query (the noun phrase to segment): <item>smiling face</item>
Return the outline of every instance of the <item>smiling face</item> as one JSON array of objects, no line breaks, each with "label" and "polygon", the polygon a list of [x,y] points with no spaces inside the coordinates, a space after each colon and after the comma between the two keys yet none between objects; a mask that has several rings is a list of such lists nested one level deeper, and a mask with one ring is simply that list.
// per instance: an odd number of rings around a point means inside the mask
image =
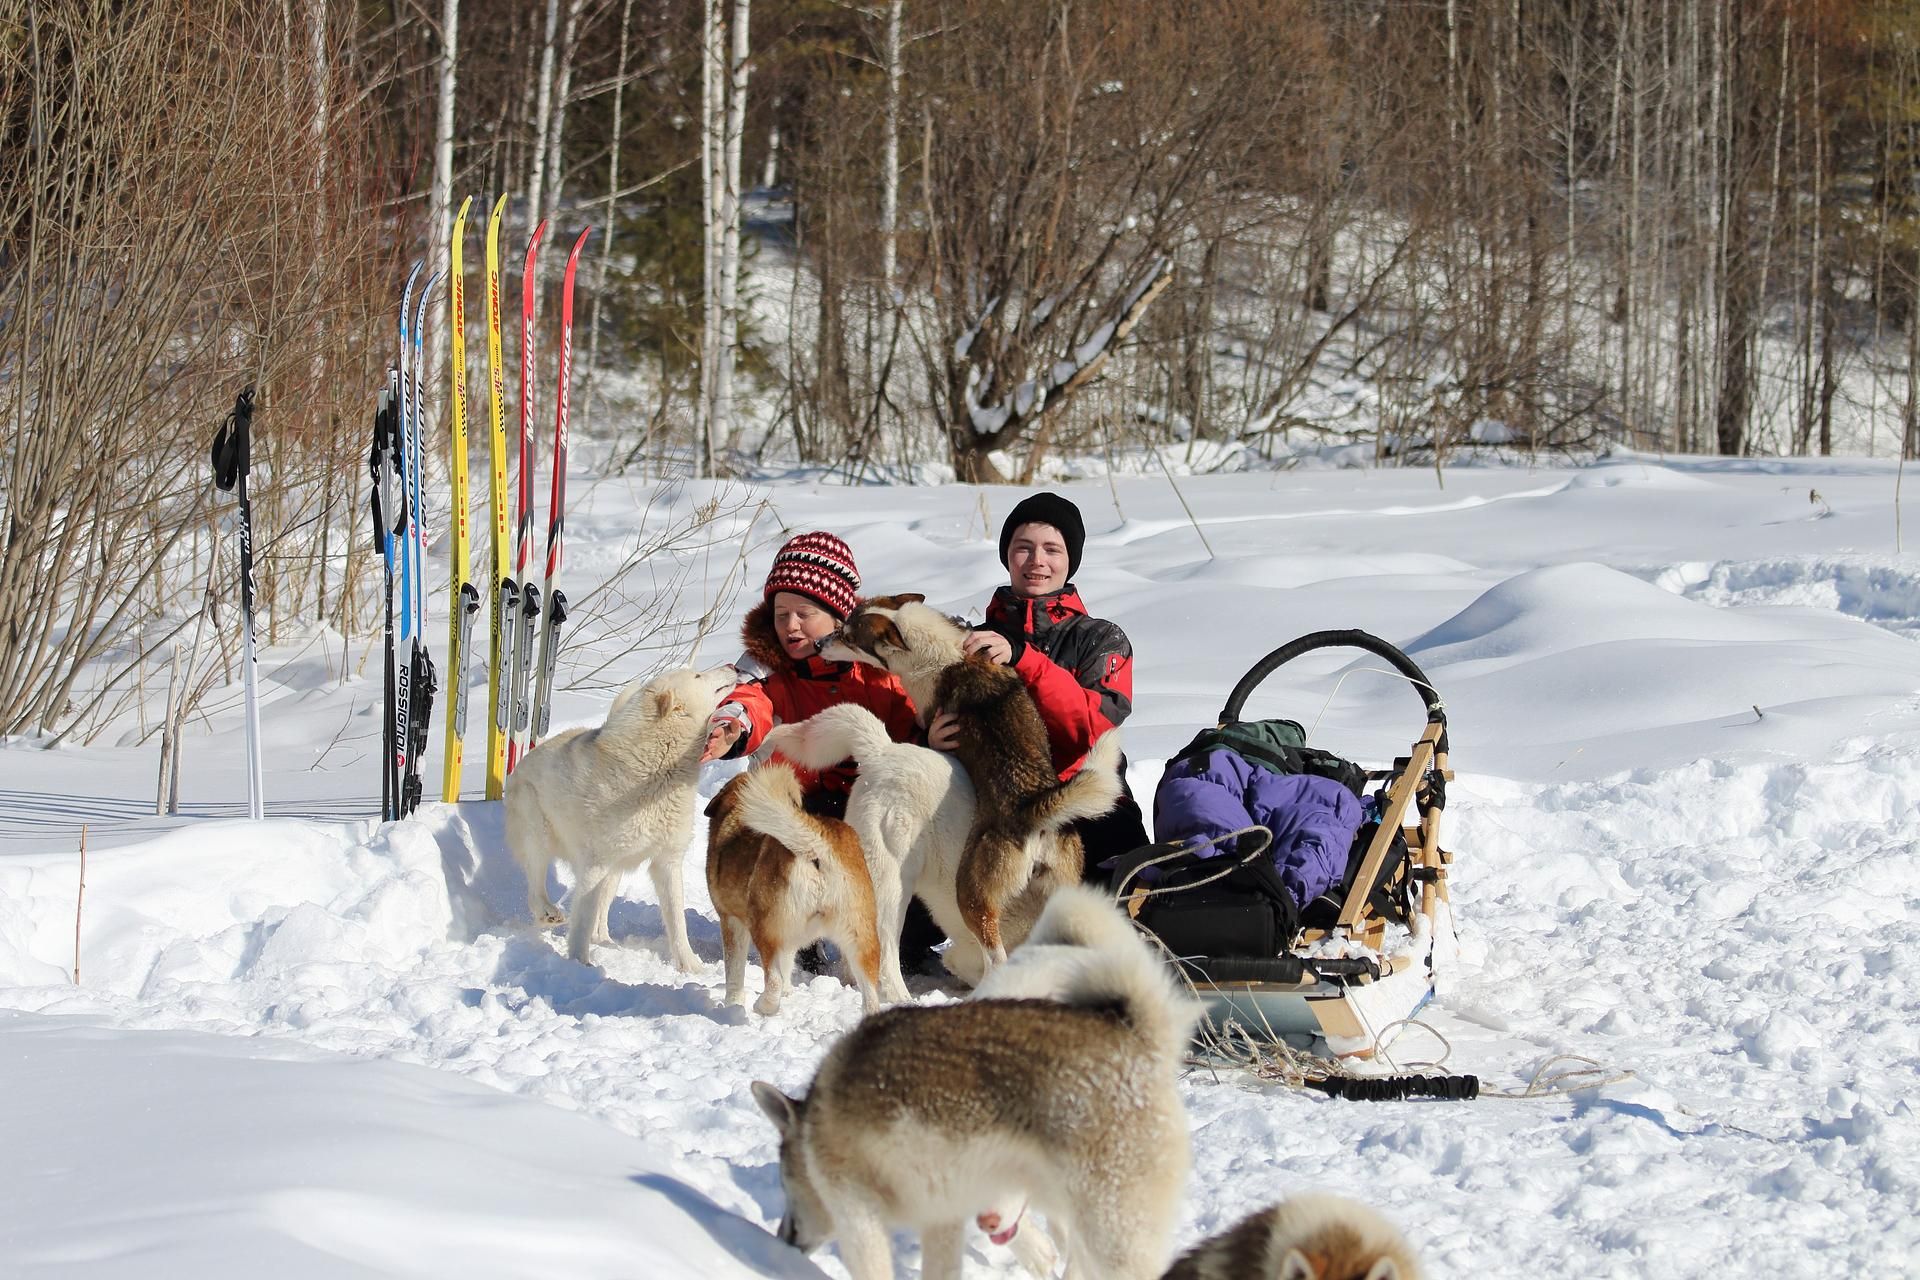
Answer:
[{"label": "smiling face", "polygon": [[839,619],[816,601],[793,592],[779,591],[772,596],[774,632],[787,656],[795,660],[802,660],[815,654],[818,640],[835,632],[839,625]]},{"label": "smiling face", "polygon": [[1066,586],[1070,567],[1070,558],[1063,536],[1055,526],[1039,523],[1025,523],[1016,528],[1008,544],[1007,564],[1012,588],[1017,596],[1032,598],[1057,592]]}]

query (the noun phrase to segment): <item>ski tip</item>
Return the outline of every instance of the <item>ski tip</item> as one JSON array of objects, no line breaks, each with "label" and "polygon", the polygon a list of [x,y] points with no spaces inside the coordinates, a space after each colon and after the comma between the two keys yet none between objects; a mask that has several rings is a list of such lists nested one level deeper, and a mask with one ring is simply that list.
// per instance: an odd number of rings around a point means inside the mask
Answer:
[{"label": "ski tip", "polygon": [[464,223],[468,215],[472,202],[472,198],[470,195],[464,198],[455,219],[456,225]]},{"label": "ski tip", "polygon": [[493,206],[490,216],[490,221],[496,221],[501,218],[509,198],[508,194],[502,193]]},{"label": "ski tip", "polygon": [[570,254],[570,262],[577,260],[588,238],[592,233],[594,227],[590,225],[581,231]]}]

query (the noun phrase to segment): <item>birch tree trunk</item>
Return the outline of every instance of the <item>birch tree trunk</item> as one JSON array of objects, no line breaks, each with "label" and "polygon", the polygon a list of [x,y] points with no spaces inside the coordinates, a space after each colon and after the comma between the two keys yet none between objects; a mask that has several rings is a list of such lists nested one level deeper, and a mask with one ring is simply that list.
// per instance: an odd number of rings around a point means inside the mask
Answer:
[{"label": "birch tree trunk", "polygon": [[897,263],[897,231],[899,176],[899,110],[901,97],[902,63],[901,32],[904,0],[890,0],[885,49],[885,71],[887,83],[883,141],[881,210],[882,252],[882,280],[887,306],[894,305]]},{"label": "birch tree trunk", "polygon": [[720,273],[720,348],[718,352],[715,410],[717,432],[733,432],[733,373],[738,334],[738,295],[741,207],[741,156],[748,78],[750,0],[734,0],[731,22],[731,61],[725,117],[725,168],[720,215],[722,242]]},{"label": "birch tree trunk", "polygon": [[618,191],[623,123],[624,92],[628,61],[630,28],[633,0],[626,0],[623,4],[612,109],[612,125],[606,197],[592,317],[589,329],[589,343],[585,386],[582,398],[582,424],[590,417],[594,408],[602,308],[608,285],[608,273],[616,226],[615,196]]},{"label": "birch tree trunk", "polygon": [[576,44],[576,35],[582,0],[569,0],[564,28],[555,54],[557,64],[546,148],[548,171],[544,189],[546,203],[540,216],[551,216],[557,208],[562,192],[564,173],[563,140]]},{"label": "birch tree trunk", "polygon": [[[459,0],[443,0],[441,43],[433,173],[429,204],[430,271],[437,266],[451,267],[449,251],[456,92]],[[430,390],[439,371],[447,367],[450,337],[447,323],[429,325],[432,340],[426,373]],[[433,400],[430,394],[422,401],[431,407]],[[451,281],[444,288],[451,290]]]},{"label": "birch tree trunk", "polygon": [[553,86],[555,67],[555,46],[558,36],[559,14],[559,0],[547,0],[545,30],[539,61],[534,112],[532,122],[535,140],[528,178],[528,231],[538,224],[545,206],[544,179],[548,163],[549,122],[553,107]]},{"label": "birch tree trunk", "polygon": [[702,124],[703,269],[700,380],[695,413],[703,457],[702,474],[712,476],[716,472],[715,419],[715,397],[720,331],[718,320],[718,272],[720,257],[719,211],[724,150],[722,114],[723,86],[721,0],[703,0],[702,51]]}]

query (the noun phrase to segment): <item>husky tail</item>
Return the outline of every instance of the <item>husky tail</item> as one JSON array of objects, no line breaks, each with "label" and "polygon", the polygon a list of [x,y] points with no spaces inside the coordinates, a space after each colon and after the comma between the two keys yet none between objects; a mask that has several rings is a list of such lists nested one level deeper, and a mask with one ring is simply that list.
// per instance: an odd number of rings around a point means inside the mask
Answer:
[{"label": "husky tail", "polygon": [[841,703],[822,710],[805,721],[779,726],[770,731],[755,756],[763,759],[775,752],[806,769],[817,770],[827,769],[849,758],[864,763],[871,754],[893,745],[884,725],[871,711],[855,703]]},{"label": "husky tail", "polygon": [[740,783],[737,802],[739,818],[746,827],[774,839],[798,856],[810,860],[817,866],[834,856],[828,837],[821,828],[821,819],[805,813],[802,806],[802,793],[794,772],[789,768],[777,764],[760,766],[749,770]]},{"label": "husky tail", "polygon": [[976,991],[976,998],[1047,998],[1076,1006],[1115,1009],[1118,1017],[1146,1039],[1169,1065],[1176,1066],[1183,1060],[1202,1007],[1186,993],[1177,977],[1110,897],[1091,888],[1071,884],[1054,890],[1029,936],[1004,964],[994,968]]},{"label": "husky tail", "polygon": [[1121,736],[1119,730],[1109,730],[1098,739],[1073,777],[1030,801],[1027,815],[1037,830],[1056,832],[1077,821],[1099,817],[1111,811],[1118,802],[1122,793],[1120,770],[1122,755]]}]

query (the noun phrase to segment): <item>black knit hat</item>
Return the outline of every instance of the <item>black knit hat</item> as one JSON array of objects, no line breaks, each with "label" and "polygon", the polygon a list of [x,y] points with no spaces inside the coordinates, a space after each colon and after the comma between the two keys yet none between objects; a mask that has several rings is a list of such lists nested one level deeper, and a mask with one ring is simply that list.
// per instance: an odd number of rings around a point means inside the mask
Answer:
[{"label": "black knit hat", "polygon": [[1015,506],[1003,525],[999,538],[999,556],[1003,566],[1007,564],[1010,544],[1016,530],[1024,524],[1035,523],[1048,525],[1058,530],[1067,550],[1069,561],[1068,578],[1077,573],[1085,538],[1084,526],[1080,511],[1074,503],[1052,492],[1041,492],[1028,496]]}]

